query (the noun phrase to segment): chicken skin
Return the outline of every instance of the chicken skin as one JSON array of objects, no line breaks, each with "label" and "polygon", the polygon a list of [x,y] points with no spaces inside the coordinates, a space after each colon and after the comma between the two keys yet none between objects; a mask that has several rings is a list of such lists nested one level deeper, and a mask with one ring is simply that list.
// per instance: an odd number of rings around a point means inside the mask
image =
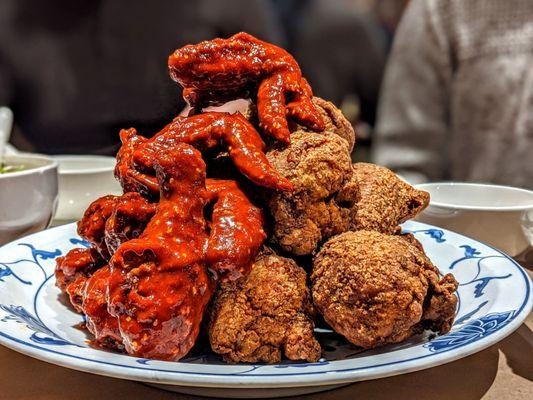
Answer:
[{"label": "chicken skin", "polygon": [[347,229],[349,221],[349,210],[340,208],[332,197],[351,177],[351,161],[345,140],[336,135],[328,135],[299,131],[291,134],[291,144],[285,148],[273,150],[266,154],[270,163],[292,183],[294,191],[274,193],[269,200],[269,208],[274,220],[274,241],[284,250],[297,255],[311,254],[322,240]]},{"label": "chicken skin", "polygon": [[276,363],[280,361],[283,353],[288,359],[297,360],[317,361],[321,353],[320,345],[313,335],[314,321],[313,323],[314,310],[306,283],[306,272],[291,259],[281,257],[268,250],[257,257],[249,275],[236,281],[221,284],[217,292],[211,309],[209,327],[209,337],[213,351],[222,355],[227,362],[257,362]]},{"label": "chicken skin", "polygon": [[[347,142],[349,154],[351,153],[355,145],[356,139],[355,131],[352,125],[338,108],[332,103],[319,97],[314,96],[312,102],[319,113],[324,125],[324,129],[318,133],[329,134],[333,133],[346,140]],[[297,125],[295,130],[312,131],[301,125]]]},{"label": "chicken skin", "polygon": [[352,167],[353,173],[350,180],[346,183],[336,196],[337,202],[350,208],[350,230],[375,230],[379,232],[392,234],[397,230],[399,224],[413,218],[429,205],[429,193],[416,189],[401,179],[387,168],[368,163],[355,163]]},{"label": "chicken skin", "polygon": [[422,247],[411,235],[399,236],[392,236],[373,231],[347,232],[330,239],[322,248],[315,259],[311,276],[313,301],[315,305],[326,321],[334,330],[356,345],[368,349],[391,343],[398,343],[427,328],[442,334],[448,332],[452,325],[457,304],[457,298],[455,294],[457,283],[451,273],[441,278],[437,269],[424,253]]}]

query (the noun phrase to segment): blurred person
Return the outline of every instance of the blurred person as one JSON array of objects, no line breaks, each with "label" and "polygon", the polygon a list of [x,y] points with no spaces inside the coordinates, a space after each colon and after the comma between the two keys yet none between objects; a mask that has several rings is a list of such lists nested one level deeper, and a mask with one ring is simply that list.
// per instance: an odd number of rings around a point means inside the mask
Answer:
[{"label": "blurred person", "polygon": [[413,182],[428,180],[479,181],[533,188],[533,0],[412,0],[400,24],[385,75],[379,107],[374,157],[375,162],[391,168]]},{"label": "blurred person", "polygon": [[149,136],[156,132],[178,114],[185,104],[181,96],[181,88],[168,76],[167,59],[173,50],[188,43],[193,43],[219,36],[226,37],[243,30],[273,43],[284,44],[281,30],[268,2],[261,0],[229,0],[165,1],[85,0],[80,1],[60,0],[37,1],[29,0],[1,0],[0,5],[0,106],[7,105],[13,109],[16,125],[11,141],[20,149],[48,153],[77,153],[114,154],[119,145],[119,128],[137,127],[140,133]]},{"label": "blurred person", "polygon": [[[385,62],[385,43],[376,19],[369,13],[361,13],[353,0],[305,0],[303,1],[292,1],[295,12],[289,13],[295,17],[289,21],[289,49],[298,61],[305,76],[309,81],[316,95],[329,100],[338,105],[350,115],[349,109],[357,108],[351,121],[358,117],[372,126],[374,122],[378,96]],[[343,102],[348,106],[343,108]]]}]

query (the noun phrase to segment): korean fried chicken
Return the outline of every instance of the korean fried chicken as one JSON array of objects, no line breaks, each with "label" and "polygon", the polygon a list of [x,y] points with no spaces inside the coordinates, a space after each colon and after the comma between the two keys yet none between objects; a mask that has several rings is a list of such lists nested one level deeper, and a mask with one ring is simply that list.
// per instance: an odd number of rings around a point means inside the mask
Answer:
[{"label": "korean fried chicken", "polygon": [[217,292],[211,309],[209,327],[209,337],[213,351],[222,355],[229,362],[257,362],[276,363],[280,361],[283,353],[290,360],[306,360],[312,362],[317,361],[321,353],[320,345],[313,335],[314,321],[313,323],[314,310],[306,283],[306,273],[293,260],[281,257],[268,250],[257,257],[249,275],[236,281],[221,284]]},{"label": "korean fried chicken", "polygon": [[[314,96],[312,101],[316,109],[317,109],[324,124],[324,129],[318,133],[328,134],[333,133],[348,141],[348,151],[351,153],[354,147],[356,141],[356,137],[354,129],[351,124],[337,107],[332,103],[319,97]],[[297,125],[297,130],[311,131],[304,126]]]},{"label": "korean fried chicken", "polygon": [[348,226],[348,210],[339,208],[333,196],[351,176],[351,162],[345,140],[336,135],[328,135],[299,131],[291,134],[291,144],[283,149],[274,149],[267,153],[267,157],[274,168],[281,172],[292,184],[295,190],[288,192],[279,192],[272,195],[269,201],[269,208],[274,220],[274,239],[284,250],[297,255],[311,254],[321,241],[332,235],[345,231]]},{"label": "korean fried chicken", "polygon": [[384,233],[394,233],[397,229],[399,224],[413,218],[429,204],[429,193],[414,188],[388,169],[383,167],[368,163],[355,163],[352,167],[353,173],[350,180],[346,183],[336,196],[337,202],[350,207],[350,230],[374,230]]},{"label": "korean fried chicken", "polygon": [[322,248],[315,259],[311,279],[314,304],[334,330],[347,338],[351,343],[367,349],[391,343],[398,343],[425,329],[430,329],[442,334],[449,331],[453,322],[457,301],[455,294],[457,283],[451,273],[441,278],[436,268],[424,253],[422,247],[411,235],[399,236],[392,236],[373,231],[347,232],[330,239]]}]

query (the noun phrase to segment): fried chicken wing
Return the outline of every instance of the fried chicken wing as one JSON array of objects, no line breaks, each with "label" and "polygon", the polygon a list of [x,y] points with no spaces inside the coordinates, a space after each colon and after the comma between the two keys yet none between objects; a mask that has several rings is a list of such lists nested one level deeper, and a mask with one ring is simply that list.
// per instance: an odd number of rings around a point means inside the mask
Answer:
[{"label": "fried chicken wing", "polygon": [[123,350],[122,339],[120,333],[117,319],[109,314],[108,310],[107,291],[110,272],[109,264],[97,270],[87,281],[82,292],[82,308],[86,318],[86,327],[95,337],[94,342],[101,346],[118,350]]},{"label": "fried chicken wing", "polygon": [[137,192],[129,192],[117,198],[113,206],[112,211],[105,223],[105,241],[109,254],[113,255],[119,247],[122,244],[129,240],[139,237],[155,213],[157,204],[149,202]]},{"label": "fried chicken wing", "polygon": [[221,284],[216,294],[211,308],[209,324],[209,337],[213,351],[222,355],[229,362],[260,362],[275,363],[280,361],[283,355],[292,360],[306,360],[312,362],[317,361],[321,353],[320,345],[313,335],[314,321],[314,310],[306,283],[306,273],[293,260],[281,257],[268,251],[258,257],[252,267],[250,274],[236,281]]},{"label": "fried chicken wing", "polygon": [[331,327],[354,344],[366,348],[372,348],[389,343],[398,343],[425,329],[431,329],[442,334],[448,332],[452,325],[457,304],[457,298],[455,294],[457,283],[451,273],[441,278],[437,269],[424,253],[420,244],[411,236],[392,236],[373,231],[346,232],[333,238],[326,242],[314,260],[313,271],[311,277],[314,304]]},{"label": "fried chicken wing", "polygon": [[290,145],[280,150],[276,149],[267,153],[267,157],[273,166],[290,180],[294,187],[294,191],[274,194],[269,198],[269,208],[274,220],[274,240],[285,250],[297,255],[311,254],[322,240],[347,229],[349,220],[349,212],[339,206],[333,196],[351,176],[351,160],[346,145],[346,141],[335,135],[326,135],[300,131],[292,134]]},{"label": "fried chicken wing", "polygon": [[352,168],[353,172],[351,178],[339,192],[336,196],[337,202],[350,206],[350,230],[374,230],[385,233],[394,233],[400,223],[415,217],[419,213],[429,204],[429,193],[416,189],[401,179],[387,168],[368,163],[355,163]]},{"label": "fried chicken wing", "polygon": [[188,45],[176,50],[167,60],[171,77],[184,87],[184,97],[192,107],[200,107],[210,104],[219,104],[232,99],[248,95],[256,90],[257,96],[257,105],[260,125],[267,134],[287,144],[290,133],[288,127],[287,116],[312,129],[323,130],[323,123],[311,101],[312,91],[307,81],[303,78],[298,64],[288,52],[278,47],[260,40],[242,31],[227,39],[215,39],[194,45]]},{"label": "fried chicken wing", "polygon": [[211,228],[206,253],[206,260],[211,271],[215,273],[218,278],[234,280],[247,274],[263,243],[266,238],[266,234],[263,228],[264,217],[261,209],[253,205],[235,181],[226,180],[206,179],[206,185],[209,201],[215,201],[211,221]]},{"label": "fried chicken wing", "polygon": [[106,195],[92,202],[85,212],[82,218],[77,224],[77,231],[80,236],[91,244],[100,254],[105,260],[109,260],[110,256],[105,240],[105,225],[112,212],[118,197],[113,195]]},{"label": "fried chicken wing", "polygon": [[205,219],[203,213],[207,198],[205,186],[205,166],[200,153],[189,145],[178,143],[171,149],[166,149],[155,154],[155,170],[161,192],[156,212],[139,238],[124,242],[110,260],[111,273],[108,283],[109,314],[117,318],[122,339],[126,351],[137,356],[169,360],[177,360],[184,356],[193,345],[198,334],[204,310],[212,294],[213,283],[208,274],[203,252],[208,239]]}]

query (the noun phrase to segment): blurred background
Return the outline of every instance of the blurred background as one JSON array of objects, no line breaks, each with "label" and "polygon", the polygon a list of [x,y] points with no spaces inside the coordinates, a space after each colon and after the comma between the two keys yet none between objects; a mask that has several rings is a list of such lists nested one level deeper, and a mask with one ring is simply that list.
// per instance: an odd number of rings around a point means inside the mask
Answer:
[{"label": "blurred background", "polygon": [[54,154],[115,154],[119,146],[118,129],[133,126],[147,137],[157,131],[185,107],[180,88],[168,77],[166,58],[175,48],[215,37],[227,37],[239,31],[246,31],[262,39],[282,46],[294,55],[317,96],[333,101],[357,129],[358,140],[352,159],[372,161],[388,166],[415,182],[447,179],[501,183],[533,188],[533,2],[529,0],[483,0],[254,0],[138,1],[114,0],[0,0],[0,104],[11,108],[16,119],[10,142],[20,150]]}]

